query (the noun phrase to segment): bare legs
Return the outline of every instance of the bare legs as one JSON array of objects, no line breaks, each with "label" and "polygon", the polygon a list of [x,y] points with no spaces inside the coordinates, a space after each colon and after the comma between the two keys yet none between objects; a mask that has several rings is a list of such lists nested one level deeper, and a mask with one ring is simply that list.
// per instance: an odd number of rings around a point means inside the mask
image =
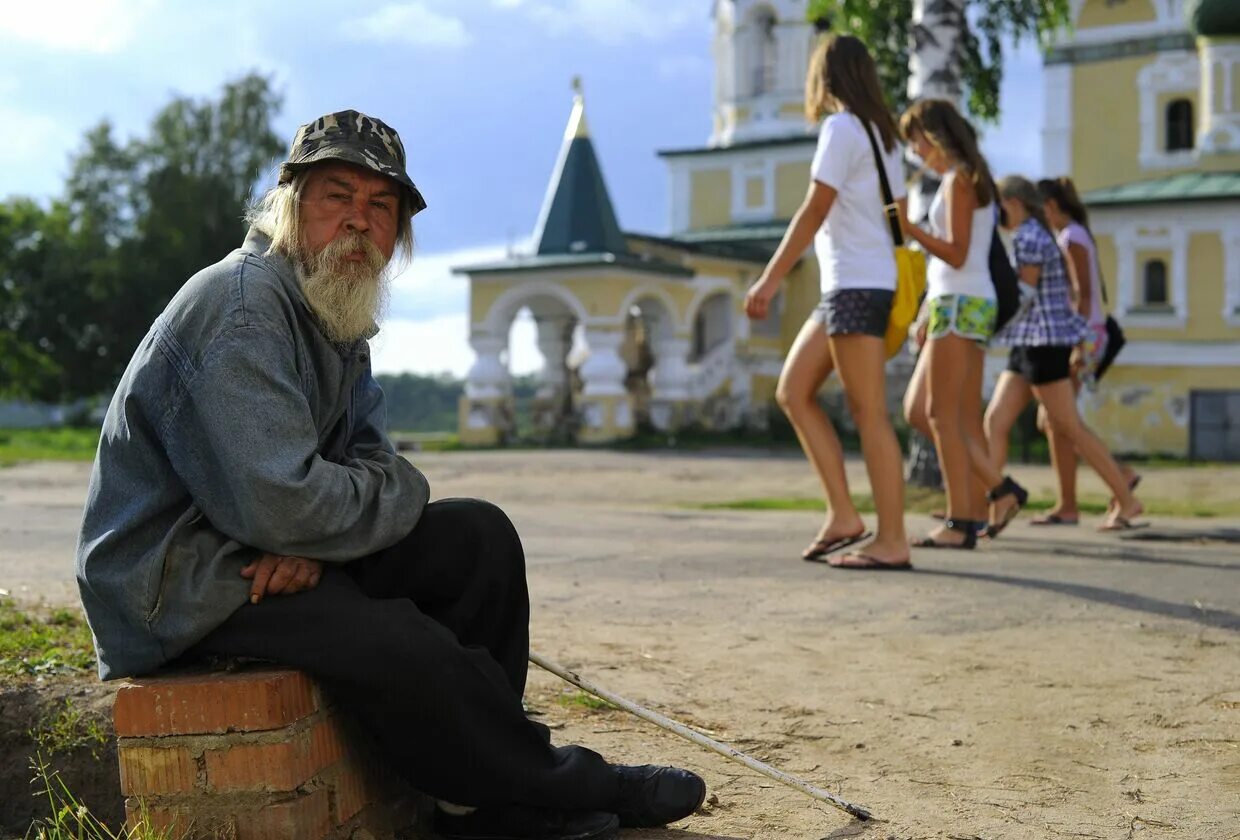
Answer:
[{"label": "bare legs", "polygon": [[806,455],[821,482],[828,502],[828,514],[818,538],[826,542],[863,533],[864,525],[850,497],[844,469],[843,451],[837,434],[816,400],[817,391],[833,371],[838,371],[852,413],[858,427],[878,517],[877,537],[866,549],[867,554],[883,562],[900,563],[908,559],[908,547],[903,520],[903,491],[902,458],[886,409],[883,340],[862,334],[828,337],[822,325],[812,319],[804,325],[791,350],[777,386],[777,400],[791,422]]},{"label": "bare legs", "polygon": [[864,525],[851,498],[845,473],[842,445],[835,430],[816,400],[817,392],[835,367],[827,335],[822,325],[811,319],[803,326],[794,343],[781,373],[776,392],[777,402],[793,426],[803,450],[822,485],[828,508],[826,519],[815,541],[827,543],[863,534]]},{"label": "bare legs", "polygon": [[[970,456],[972,445],[964,420],[967,407],[964,403],[965,391],[969,379],[971,366],[980,367],[981,348],[974,341],[951,334],[928,340],[925,350],[929,358],[926,369],[927,390],[926,413],[941,465],[947,496],[947,519],[971,519],[973,514],[972,471]],[[930,536],[935,542],[959,544],[971,538],[964,533],[941,527]],[[973,403],[981,413],[976,399]]]},{"label": "bare legs", "polygon": [[880,562],[894,565],[908,562],[909,550],[904,524],[904,498],[903,457],[888,414],[885,389],[885,347],[883,338],[861,334],[829,335],[831,351],[843,386],[850,411],[858,428],[877,513],[878,525],[875,538],[865,549],[865,555]]},{"label": "bare legs", "polygon": [[[986,492],[998,486],[1003,480],[1002,471],[992,464],[982,420],[981,394],[984,363],[984,350],[973,341],[952,335],[929,341],[919,358],[904,400],[905,416],[909,423],[935,442],[948,491],[948,517],[985,520],[987,507]],[[940,527],[930,535],[938,542],[964,542],[960,534]],[[996,504],[996,513],[1001,519],[1016,500],[1007,496]],[[964,493],[953,493],[952,484],[960,484],[962,471],[966,475]],[[945,450],[939,440],[944,432],[954,438]]]},{"label": "bare legs", "polygon": [[[1077,483],[1078,453],[1064,434],[1048,422],[1045,407],[1039,407],[1038,428],[1046,434],[1052,463],[1057,476],[1058,499],[1056,505],[1047,513],[1047,518],[1056,517],[1064,521],[1073,522],[1079,519],[1079,505],[1076,493]],[[1130,466],[1120,463],[1120,469],[1124,476],[1126,484],[1131,488],[1136,473]],[[1079,395],[1080,381],[1074,378],[1072,382],[1075,395]],[[1114,512],[1118,498],[1113,500],[1107,511],[1109,517]]]},{"label": "bare legs", "polygon": [[1129,488],[1129,481],[1105,445],[1082,421],[1077,410],[1074,390],[1070,379],[1063,379],[1049,384],[1032,386],[1032,391],[1045,410],[1052,431],[1062,436],[1064,441],[1090,465],[1110,488],[1117,502],[1107,517],[1104,528],[1123,527],[1124,522],[1137,516],[1144,510]]}]

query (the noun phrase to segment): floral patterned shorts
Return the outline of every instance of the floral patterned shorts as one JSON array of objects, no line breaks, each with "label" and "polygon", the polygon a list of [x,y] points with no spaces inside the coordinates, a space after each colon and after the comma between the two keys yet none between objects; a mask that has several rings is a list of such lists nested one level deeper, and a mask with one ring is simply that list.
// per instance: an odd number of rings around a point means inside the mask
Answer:
[{"label": "floral patterned shorts", "polygon": [[927,339],[939,338],[952,334],[984,344],[993,336],[997,315],[997,305],[994,300],[966,295],[949,294],[936,297],[930,301]]}]

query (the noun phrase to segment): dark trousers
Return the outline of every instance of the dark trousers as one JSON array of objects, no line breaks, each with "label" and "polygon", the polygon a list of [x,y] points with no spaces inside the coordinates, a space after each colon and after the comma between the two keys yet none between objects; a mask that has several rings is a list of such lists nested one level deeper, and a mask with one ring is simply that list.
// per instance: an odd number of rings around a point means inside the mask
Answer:
[{"label": "dark trousers", "polygon": [[551,747],[547,728],[528,720],[521,705],[527,670],[529,602],[521,541],[507,516],[494,505],[474,500],[448,500],[429,504],[415,529],[394,547],[342,566],[325,565],[318,587],[295,595],[268,595],[258,605],[245,604],[193,649],[194,654],[261,658],[300,669],[319,679],[374,738],[399,773],[420,791],[456,804],[474,806],[517,803],[566,809],[613,810],[619,792],[616,772],[597,754],[582,747]]}]

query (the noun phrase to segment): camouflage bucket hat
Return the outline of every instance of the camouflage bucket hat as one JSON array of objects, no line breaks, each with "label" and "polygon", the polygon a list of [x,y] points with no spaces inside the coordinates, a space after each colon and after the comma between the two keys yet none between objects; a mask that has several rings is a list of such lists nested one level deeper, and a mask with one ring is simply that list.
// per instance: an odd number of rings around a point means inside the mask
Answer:
[{"label": "camouflage bucket hat", "polygon": [[351,109],[326,115],[300,127],[295,134],[287,161],[281,163],[279,183],[288,183],[298,171],[321,161],[338,160],[359,165],[396,180],[406,189],[411,217],[426,208],[426,202],[406,172],[406,157],[403,145],[396,131],[380,120]]}]

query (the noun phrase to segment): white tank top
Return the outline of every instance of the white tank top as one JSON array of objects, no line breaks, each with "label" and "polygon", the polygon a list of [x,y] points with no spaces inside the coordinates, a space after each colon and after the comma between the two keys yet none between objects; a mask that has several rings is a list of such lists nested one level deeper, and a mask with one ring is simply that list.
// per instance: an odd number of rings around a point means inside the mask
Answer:
[{"label": "white tank top", "polygon": [[[989,252],[995,225],[995,208],[993,203],[975,209],[973,214],[969,250],[964,264],[958,269],[935,257],[930,257],[927,269],[927,295],[932,298],[947,295],[964,295],[993,300],[996,296],[989,271]],[[956,169],[946,173],[931,205],[929,215],[932,231],[937,238],[947,240],[949,233],[949,222],[947,215],[946,197],[956,176]]]}]

